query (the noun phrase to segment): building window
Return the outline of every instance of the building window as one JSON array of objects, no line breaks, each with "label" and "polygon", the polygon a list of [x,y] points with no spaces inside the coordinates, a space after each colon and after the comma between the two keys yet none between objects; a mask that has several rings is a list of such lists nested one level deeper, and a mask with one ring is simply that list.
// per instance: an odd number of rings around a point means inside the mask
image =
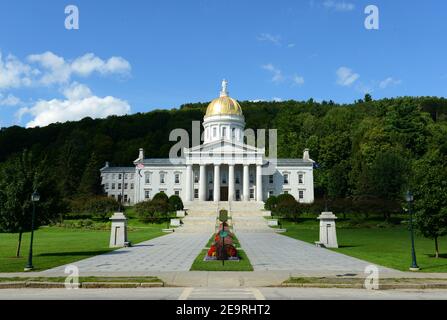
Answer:
[{"label": "building window", "polygon": [[254,190],[252,187],[250,190],[250,199],[254,199]]},{"label": "building window", "polygon": [[151,194],[149,193],[151,193],[150,190],[145,190],[145,199],[150,199]]},{"label": "building window", "polygon": [[128,178],[128,174],[125,174],[124,177],[127,181]]},{"label": "building window", "polygon": [[289,192],[290,191],[286,190],[285,189],[284,194],[289,194]]},{"label": "building window", "polygon": [[208,176],[209,185],[210,184],[214,183],[213,182],[213,176],[211,172],[210,172]]},{"label": "building window", "polygon": [[124,202],[128,202],[128,196],[126,193],[124,196]]},{"label": "building window", "polygon": [[180,196],[180,191],[179,190],[175,190],[174,192],[176,196]]},{"label": "building window", "polygon": [[236,184],[240,184],[240,177],[238,173],[236,175],[235,182]]},{"label": "building window", "polygon": [[151,173],[147,172],[145,174],[145,184],[150,184],[151,182]]},{"label": "building window", "polygon": [[125,183],[124,185],[124,189],[128,189],[128,183]]},{"label": "building window", "polygon": [[272,190],[271,189],[268,193],[269,197],[275,196],[274,195],[274,191]]},{"label": "building window", "polygon": [[160,184],[165,184],[165,173],[160,173]]},{"label": "building window", "polygon": [[115,183],[112,183],[112,190],[115,190]]},{"label": "building window", "polygon": [[240,191],[238,188],[236,191],[236,201],[239,201],[240,199]]},{"label": "building window", "polygon": [[105,190],[108,190],[109,188],[109,184],[107,183],[106,182],[104,186]]},{"label": "building window", "polygon": [[122,174],[119,174],[118,177],[118,179],[122,179]]},{"label": "building window", "polygon": [[122,186],[121,187],[121,183],[118,183],[118,190],[121,190]]},{"label": "building window", "polygon": [[134,188],[134,183],[131,183],[130,187],[132,191]]},{"label": "building window", "polygon": [[304,174],[300,173],[298,175],[298,183],[300,184],[304,184]]},{"label": "building window", "polygon": [[194,190],[194,199],[198,199],[199,197],[199,191],[196,187]]},{"label": "building window", "polygon": [[215,126],[213,129],[213,137],[216,137],[217,135],[217,129]]},{"label": "building window", "polygon": [[222,184],[226,184],[227,182],[227,177],[225,171],[222,176]]},{"label": "building window", "polygon": [[289,184],[289,175],[288,173],[284,173],[283,177],[284,179],[284,183],[285,185]]},{"label": "building window", "polygon": [[175,175],[175,184],[179,184],[180,182],[180,175],[181,174],[177,173]]},{"label": "building window", "polygon": [[236,135],[235,132],[235,128],[232,128],[232,139],[235,139]]},{"label": "building window", "polygon": [[225,138],[226,138],[226,129],[228,128],[224,127],[222,129],[222,137]]},{"label": "building window", "polygon": [[274,179],[273,175],[269,175],[269,184],[273,184],[274,183]]},{"label": "building window", "polygon": [[251,173],[249,179],[250,183],[254,183],[254,175],[252,174]]},{"label": "building window", "polygon": [[299,190],[298,195],[299,193],[299,200],[304,200],[304,190]]}]

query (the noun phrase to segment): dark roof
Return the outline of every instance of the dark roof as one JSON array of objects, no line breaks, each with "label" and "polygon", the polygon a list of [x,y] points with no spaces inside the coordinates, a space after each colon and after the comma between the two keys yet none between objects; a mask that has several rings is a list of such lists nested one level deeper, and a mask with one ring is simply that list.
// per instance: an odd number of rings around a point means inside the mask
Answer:
[{"label": "dark roof", "polygon": [[277,166],[313,166],[313,162],[309,161],[306,161],[302,159],[277,159]]},{"label": "dark roof", "polygon": [[144,159],[143,164],[144,162],[144,165],[165,166],[172,166],[176,165],[170,162],[172,161],[168,158],[151,158],[147,159]]},{"label": "dark roof", "polygon": [[121,172],[130,173],[134,173],[135,171],[135,167],[103,167],[103,168],[99,170],[102,172],[110,172],[123,173]]}]

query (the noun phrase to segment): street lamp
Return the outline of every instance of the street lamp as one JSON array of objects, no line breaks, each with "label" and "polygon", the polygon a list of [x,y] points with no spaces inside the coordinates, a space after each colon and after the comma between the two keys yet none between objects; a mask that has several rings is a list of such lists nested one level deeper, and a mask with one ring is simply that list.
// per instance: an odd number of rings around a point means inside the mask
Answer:
[{"label": "street lamp", "polygon": [[419,271],[420,269],[417,264],[416,259],[415,247],[414,242],[413,220],[413,215],[412,204],[414,199],[413,195],[411,191],[407,191],[406,196],[406,200],[408,204],[408,208],[410,217],[410,231],[411,241],[412,249],[411,247],[412,253],[412,263],[410,269],[410,271]]},{"label": "street lamp", "polygon": [[32,216],[31,233],[30,247],[29,251],[28,262],[25,268],[24,267],[24,271],[30,271],[34,269],[32,262],[33,248],[34,225],[35,219],[35,203],[39,201],[40,197],[39,193],[35,190],[31,196],[31,199],[33,206]]}]

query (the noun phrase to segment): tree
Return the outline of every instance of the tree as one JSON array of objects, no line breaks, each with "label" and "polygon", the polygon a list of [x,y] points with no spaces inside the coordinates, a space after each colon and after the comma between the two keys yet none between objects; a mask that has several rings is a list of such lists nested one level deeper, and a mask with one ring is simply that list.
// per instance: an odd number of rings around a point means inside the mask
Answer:
[{"label": "tree", "polygon": [[173,195],[169,197],[168,202],[169,207],[169,211],[174,212],[179,210],[183,210],[184,206],[182,200],[179,196],[175,195]]},{"label": "tree", "polygon": [[439,258],[439,249],[438,238],[447,234],[447,157],[438,150],[429,152],[423,159],[416,162],[414,166],[415,176],[412,184],[414,190],[415,220],[416,226],[424,237],[435,240],[435,257]]},{"label": "tree", "polygon": [[41,199],[37,206],[37,212],[35,222],[35,227],[37,228],[53,219],[63,212],[65,207],[55,187],[55,183],[50,177],[48,173],[48,167],[45,161],[36,161],[31,153],[25,150],[20,156],[12,158],[2,165],[0,172],[0,231],[5,232],[19,232],[16,256],[19,257],[23,232],[31,230],[31,213],[32,209],[31,194],[36,190],[40,193]]},{"label": "tree", "polygon": [[81,179],[78,191],[78,194],[84,196],[91,196],[101,194],[103,191],[101,185],[101,180],[99,170],[101,165],[95,153],[93,152],[85,169]]}]

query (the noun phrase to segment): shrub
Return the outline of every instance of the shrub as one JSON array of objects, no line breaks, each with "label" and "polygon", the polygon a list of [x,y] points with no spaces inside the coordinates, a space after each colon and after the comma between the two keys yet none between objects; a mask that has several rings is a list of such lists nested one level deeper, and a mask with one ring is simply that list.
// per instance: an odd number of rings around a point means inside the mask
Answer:
[{"label": "shrub", "polygon": [[160,192],[156,194],[155,195],[152,200],[155,201],[153,200],[159,201],[163,201],[167,203],[168,203],[169,199],[165,192]]},{"label": "shrub", "polygon": [[93,197],[83,197],[72,200],[70,204],[71,211],[79,216],[86,217],[90,217],[102,220],[106,220],[111,214],[119,209],[119,203],[114,198],[103,196],[95,196]]},{"label": "shrub", "polygon": [[176,195],[172,195],[168,200],[169,207],[169,211],[173,212],[179,210],[183,210],[184,206],[182,201],[180,197]]},{"label": "shrub", "polygon": [[278,198],[275,196],[270,196],[266,201],[264,207],[267,210],[274,211],[276,207],[278,202]]},{"label": "shrub", "polygon": [[275,211],[276,212],[274,213],[283,218],[295,219],[296,220],[299,216],[301,213],[302,209],[300,203],[298,202],[292,197],[292,198],[285,199],[277,204]]},{"label": "shrub", "polygon": [[281,203],[281,202],[289,200],[289,201],[292,200],[297,200],[292,196],[294,195],[288,194],[282,194],[277,196],[277,204]]},{"label": "shrub", "polygon": [[168,203],[162,200],[158,199],[152,199],[154,200],[142,202],[135,205],[135,211],[137,214],[140,221],[145,222],[154,222],[159,220],[165,218],[168,211]]}]

